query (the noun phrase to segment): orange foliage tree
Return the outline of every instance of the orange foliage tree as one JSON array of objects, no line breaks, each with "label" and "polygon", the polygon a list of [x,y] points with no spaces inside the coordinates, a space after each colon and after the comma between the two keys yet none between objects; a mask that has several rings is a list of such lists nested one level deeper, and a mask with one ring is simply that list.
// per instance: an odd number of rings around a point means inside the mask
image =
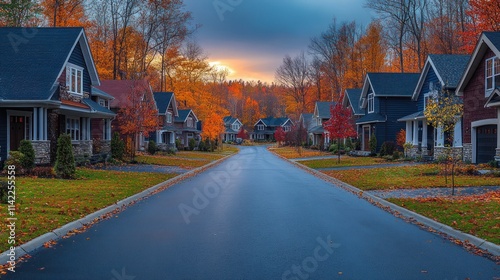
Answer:
[{"label": "orange foliage tree", "polygon": [[159,125],[158,113],[151,92],[142,83],[136,82],[134,86],[128,94],[127,97],[127,103],[119,111],[117,117],[121,133],[131,140],[130,147],[130,154],[134,160],[137,146],[137,141],[140,136],[148,137],[150,133],[155,131]]},{"label": "orange foliage tree", "polygon": [[215,144],[214,146],[214,144],[217,140],[219,144],[220,142],[221,144],[220,137],[225,130],[223,118],[218,114],[215,112],[211,112],[205,119],[203,122],[202,138],[207,139],[211,142],[210,149],[212,151],[214,151]]},{"label": "orange foliage tree", "polygon": [[43,8],[43,13],[53,27],[87,27],[89,23],[85,14],[84,4],[84,0],[42,0],[41,5]]}]

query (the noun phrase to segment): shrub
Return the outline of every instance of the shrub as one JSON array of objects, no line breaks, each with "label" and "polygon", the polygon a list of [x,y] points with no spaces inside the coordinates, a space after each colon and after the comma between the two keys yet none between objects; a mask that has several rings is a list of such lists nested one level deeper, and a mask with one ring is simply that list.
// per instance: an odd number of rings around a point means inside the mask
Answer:
[{"label": "shrub", "polygon": [[20,143],[19,150],[24,156],[21,159],[21,164],[22,168],[29,170],[35,167],[35,152],[33,147],[30,141],[26,140],[22,140]]},{"label": "shrub", "polygon": [[22,167],[22,163],[24,155],[24,154],[18,151],[11,151],[9,152],[9,156],[6,160],[4,164],[4,171],[7,171],[8,166],[10,166],[12,165],[16,167],[16,173],[17,175],[21,175],[24,174],[24,170]]},{"label": "shrub", "polygon": [[498,161],[494,160],[492,160],[487,163],[489,167],[490,166],[492,168],[497,168],[498,166]]},{"label": "shrub", "polygon": [[372,135],[369,140],[369,142],[370,150],[372,154],[376,154],[377,148],[377,140],[375,136],[376,135]]},{"label": "shrub", "polygon": [[36,167],[30,170],[29,174],[32,176],[34,176],[42,178],[55,178],[56,176],[56,175],[52,167],[47,167],[49,166],[39,167]]},{"label": "shrub", "polygon": [[8,199],[8,183],[4,181],[0,181],[0,203],[5,204],[7,203]]},{"label": "shrub", "polygon": [[349,149],[349,151],[353,149],[354,146],[352,141],[351,138],[347,138],[345,142],[345,148],[346,150]]},{"label": "shrub", "polygon": [[199,151],[207,151],[206,146],[204,141],[200,141],[200,142],[198,146]]},{"label": "shrub", "polygon": [[472,165],[460,165],[455,168],[455,175],[478,175],[480,174],[476,166]]},{"label": "shrub", "polygon": [[183,149],[181,142],[178,138],[177,140],[176,138],[175,143],[177,150],[179,150],[179,151]]},{"label": "shrub", "polygon": [[380,154],[382,156],[389,155],[393,155],[394,151],[396,148],[396,146],[394,142],[390,141],[387,141],[383,143],[381,147]]},{"label": "shrub", "polygon": [[192,139],[189,139],[188,146],[189,146],[189,150],[192,151],[195,149],[196,144],[196,140],[194,138],[190,138]]},{"label": "shrub", "polygon": [[123,160],[123,158],[125,151],[125,144],[121,138],[118,132],[115,132],[113,135],[111,142],[111,157],[116,160]]},{"label": "shrub", "polygon": [[158,150],[156,142],[152,140],[150,140],[148,144],[148,153],[152,155],[154,155],[157,151]]},{"label": "shrub", "polygon": [[400,159],[401,155],[399,151],[397,150],[396,149],[393,153],[393,160],[397,160]]},{"label": "shrub", "polygon": [[59,177],[67,179],[74,178],[76,171],[75,162],[71,140],[70,136],[67,134],[63,134],[59,136],[57,143],[57,150],[55,167],[54,168],[57,175]]}]

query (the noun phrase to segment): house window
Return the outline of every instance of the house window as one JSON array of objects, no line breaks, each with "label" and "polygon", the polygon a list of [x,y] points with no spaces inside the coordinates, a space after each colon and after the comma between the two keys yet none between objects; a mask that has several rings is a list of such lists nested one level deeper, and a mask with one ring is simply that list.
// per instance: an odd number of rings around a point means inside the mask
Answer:
[{"label": "house window", "polygon": [[262,134],[258,134],[258,139],[262,139],[260,140],[264,139],[264,135]]},{"label": "house window", "polygon": [[187,119],[187,127],[194,127],[194,124],[193,119],[194,118],[190,117]]},{"label": "house window", "polygon": [[172,123],[172,113],[171,112],[167,112],[167,116],[166,114],[167,118],[167,123]]},{"label": "house window", "polygon": [[291,131],[291,127],[289,126],[284,126],[284,131],[287,132]]},{"label": "house window", "polygon": [[66,118],[66,133],[69,134],[72,140],[76,141],[80,140],[80,119],[78,118]]},{"label": "house window", "polygon": [[74,94],[83,95],[83,68],[72,64],[67,65],[66,74],[66,83],[69,92]]},{"label": "house window", "polygon": [[240,127],[239,126],[238,124],[233,124],[232,127],[233,130],[238,131]]},{"label": "house window", "polygon": [[492,58],[486,60],[485,80],[486,78],[485,85],[486,90],[485,94],[487,98],[491,93],[495,87],[499,87],[500,85],[500,59],[496,57]]},{"label": "house window", "polygon": [[99,101],[99,105],[106,108],[110,108],[108,106],[109,103],[108,100],[104,99],[101,99],[100,97]]},{"label": "house window", "polygon": [[260,124],[258,125],[257,126],[257,130],[264,130],[264,125]]},{"label": "house window", "polygon": [[374,93],[370,93],[368,96],[368,113],[373,113],[374,111]]},{"label": "house window", "polygon": [[424,111],[431,100],[436,100],[437,96],[436,92],[429,92],[424,95]]},{"label": "house window", "polygon": [[322,125],[322,119],[318,117],[317,120],[317,125],[320,126]]}]

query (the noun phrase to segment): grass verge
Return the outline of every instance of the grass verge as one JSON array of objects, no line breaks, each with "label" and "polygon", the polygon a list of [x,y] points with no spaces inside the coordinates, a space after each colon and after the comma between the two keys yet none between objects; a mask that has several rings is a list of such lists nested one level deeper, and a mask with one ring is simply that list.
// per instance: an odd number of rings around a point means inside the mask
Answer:
[{"label": "grass verge", "polygon": [[382,164],[393,163],[381,158],[371,157],[358,157],[342,156],[339,163],[337,158],[326,159],[318,160],[312,160],[300,161],[300,163],[314,169],[323,168],[345,167],[354,166],[366,166]]},{"label": "grass verge", "polygon": [[[114,203],[176,176],[176,174],[144,173],[109,171],[82,169],[77,169],[78,179],[74,180],[51,179],[20,177],[16,178],[16,216],[17,220],[16,227],[16,246],[24,243],[34,238],[58,228],[65,224],[78,219]],[[8,215],[6,204],[0,204],[0,219],[5,221]],[[8,242],[0,242],[0,252],[8,249]],[[0,240],[6,241],[8,232],[3,230],[0,234]]]},{"label": "grass verge", "polygon": [[[422,164],[422,165],[399,167],[364,169],[357,169],[337,171],[324,171],[324,173],[363,190],[380,190],[403,189],[427,188],[434,187],[442,187],[451,186],[450,177],[448,177],[448,186],[443,175],[437,175],[440,167],[435,164]],[[455,178],[455,187],[480,186],[496,186],[500,185],[500,177],[487,176],[483,175],[457,175]]]},{"label": "grass verge", "polygon": [[496,244],[500,245],[500,192],[491,192],[486,194],[475,196],[449,198],[405,199],[388,199],[388,201],[430,218],[464,232],[481,238]]},{"label": "grass verge", "polygon": [[323,152],[324,151],[313,150],[301,148],[299,149],[295,147],[270,147],[269,150],[275,153],[288,159],[301,158],[311,157],[324,156],[328,156],[332,155],[331,153]]}]

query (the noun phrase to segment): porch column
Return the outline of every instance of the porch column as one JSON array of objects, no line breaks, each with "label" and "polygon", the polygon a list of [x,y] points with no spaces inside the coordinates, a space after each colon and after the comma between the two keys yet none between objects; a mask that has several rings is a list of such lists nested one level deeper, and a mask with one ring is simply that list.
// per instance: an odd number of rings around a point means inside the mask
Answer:
[{"label": "porch column", "polygon": [[39,140],[38,137],[38,129],[39,131],[38,124],[38,108],[33,108],[33,123],[32,140],[35,141]]},{"label": "porch column", "polygon": [[498,107],[497,112],[497,150],[500,150],[500,107]]},{"label": "porch column", "polygon": [[410,121],[406,121],[406,142],[410,142],[411,141],[412,143],[412,136],[411,138],[412,133],[411,128],[412,130],[411,125],[412,122]]},{"label": "porch column", "polygon": [[38,133],[37,140],[45,140],[44,137],[44,126],[45,128],[44,121],[44,108],[38,108],[37,113],[38,111]]},{"label": "porch column", "polygon": [[427,149],[427,145],[428,145],[427,141],[428,137],[428,126],[426,120],[423,120],[423,125],[422,142],[422,147],[423,149]]},{"label": "porch column", "polygon": [[418,121],[414,121],[413,124],[413,144],[414,146],[418,146],[418,123],[419,123]]},{"label": "porch column", "polygon": [[175,134],[176,133],[172,132],[170,134],[170,143],[168,144],[175,144]]},{"label": "porch column", "polygon": [[[461,147],[462,145],[462,121],[460,118],[455,125],[454,131],[453,144],[454,147]],[[498,136],[497,138],[497,147],[498,145]],[[497,135],[498,133],[498,128],[497,130]]]},{"label": "porch column", "polygon": [[160,131],[156,131],[156,141],[158,144],[162,143],[162,132]]},{"label": "porch column", "polygon": [[43,120],[44,125],[43,132],[43,139],[44,141],[48,140],[48,110],[47,108],[43,108],[43,116],[44,122]]},{"label": "porch column", "polygon": [[439,147],[443,147],[444,145],[444,134],[442,126],[439,126],[437,129],[437,146]]}]

